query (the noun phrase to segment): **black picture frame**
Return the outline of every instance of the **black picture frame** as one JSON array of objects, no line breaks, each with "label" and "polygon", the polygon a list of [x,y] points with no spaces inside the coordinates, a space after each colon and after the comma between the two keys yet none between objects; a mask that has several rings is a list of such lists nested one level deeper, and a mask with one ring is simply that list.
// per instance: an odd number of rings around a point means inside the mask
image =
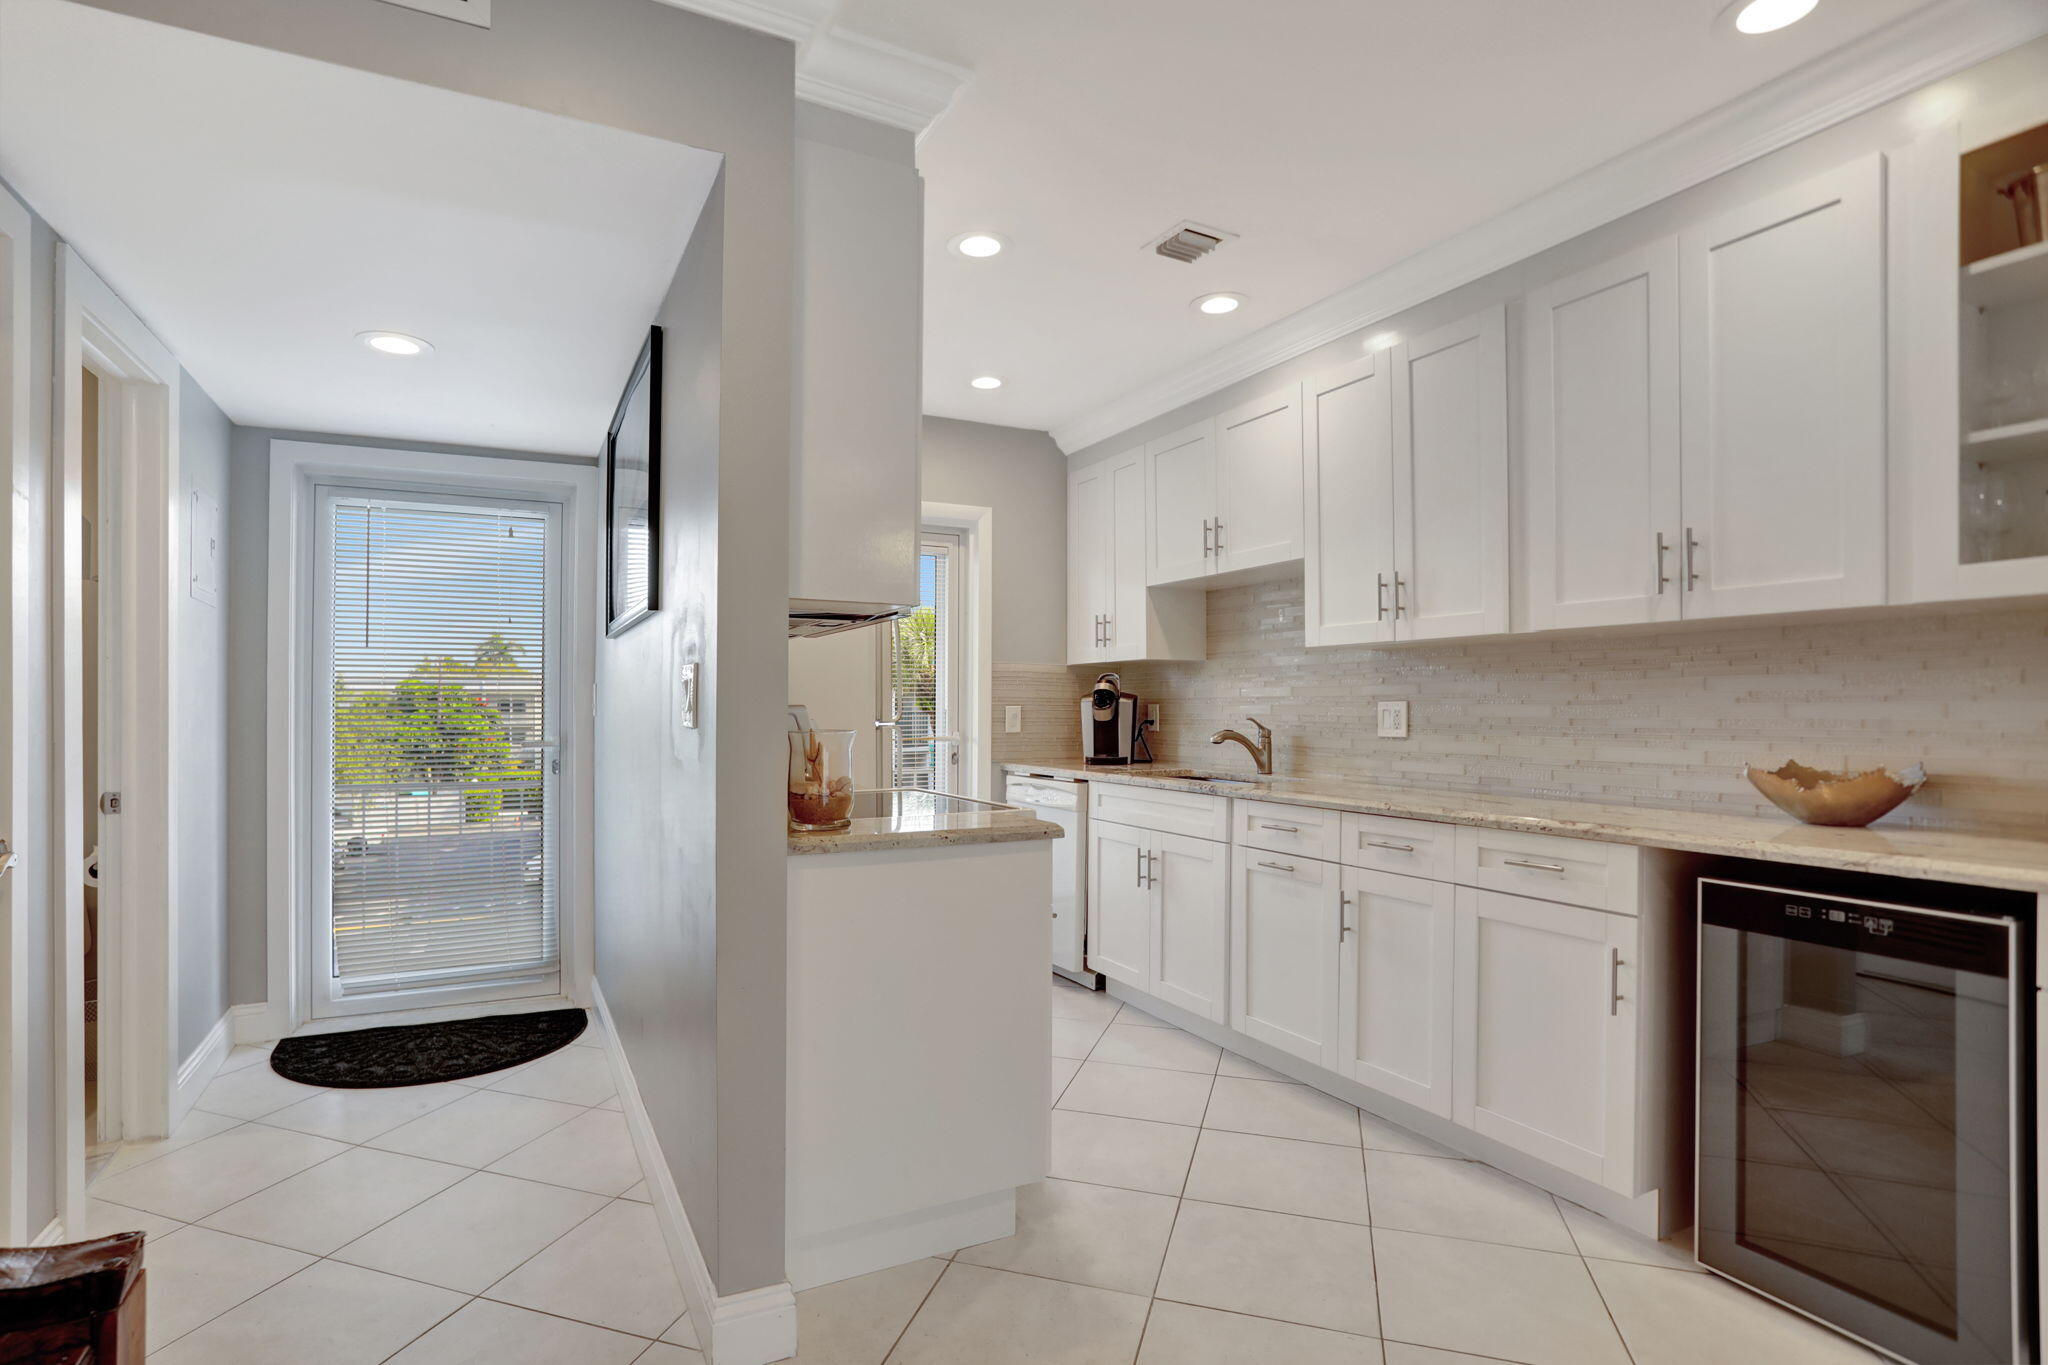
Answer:
[{"label": "black picture frame", "polygon": [[660,469],[662,328],[652,326],[618,403],[607,434],[604,455],[606,636],[618,637],[658,609],[660,578]]}]

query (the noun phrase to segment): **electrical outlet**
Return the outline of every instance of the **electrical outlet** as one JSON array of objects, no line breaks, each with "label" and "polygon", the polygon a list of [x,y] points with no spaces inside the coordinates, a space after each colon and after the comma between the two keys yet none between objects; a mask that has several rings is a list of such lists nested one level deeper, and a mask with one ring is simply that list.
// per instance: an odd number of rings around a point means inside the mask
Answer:
[{"label": "electrical outlet", "polygon": [[1158,728],[1160,721],[1160,707],[1157,703],[1147,704],[1147,719],[1153,728]]},{"label": "electrical outlet", "polygon": [[1381,701],[1377,703],[1377,736],[1384,738],[1409,738],[1409,702],[1403,701]]},{"label": "electrical outlet", "polygon": [[1023,709],[1020,705],[1006,705],[1004,709],[1004,728],[1006,733],[1021,733]]}]

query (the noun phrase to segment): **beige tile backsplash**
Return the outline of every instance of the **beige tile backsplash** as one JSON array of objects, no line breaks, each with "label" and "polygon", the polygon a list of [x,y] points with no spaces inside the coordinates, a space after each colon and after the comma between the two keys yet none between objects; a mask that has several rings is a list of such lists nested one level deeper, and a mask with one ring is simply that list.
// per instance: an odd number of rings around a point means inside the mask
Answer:
[{"label": "beige tile backsplash", "polygon": [[[1931,778],[1921,793],[1883,822],[2048,837],[2048,607],[1917,607],[1777,624],[1746,622],[1309,651],[1302,646],[1302,585],[1295,579],[1209,593],[1207,662],[1124,667],[1126,686],[1161,707],[1160,761],[1234,769],[1250,766],[1241,749],[1209,747],[1208,734],[1255,714],[1277,730],[1277,771],[1342,776],[1388,784],[1514,792],[1689,809],[1775,812],[1747,785],[1740,766],[1792,758],[1831,769],[1924,763]],[[997,665],[997,761],[1073,754],[1077,746],[1075,707],[1094,671],[1046,665]],[[1374,738],[1375,701],[1411,701],[1411,739]],[[1003,702],[1025,704],[1025,733],[1000,734]]]}]

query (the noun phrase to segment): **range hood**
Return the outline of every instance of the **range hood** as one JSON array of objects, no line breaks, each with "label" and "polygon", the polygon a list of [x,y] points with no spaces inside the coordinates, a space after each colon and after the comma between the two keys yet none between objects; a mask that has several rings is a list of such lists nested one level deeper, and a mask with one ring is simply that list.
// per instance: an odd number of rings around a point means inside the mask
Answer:
[{"label": "range hood", "polygon": [[838,602],[792,598],[789,605],[788,634],[789,638],[815,638],[884,623],[906,616],[915,610],[915,606],[892,606],[879,604]]}]

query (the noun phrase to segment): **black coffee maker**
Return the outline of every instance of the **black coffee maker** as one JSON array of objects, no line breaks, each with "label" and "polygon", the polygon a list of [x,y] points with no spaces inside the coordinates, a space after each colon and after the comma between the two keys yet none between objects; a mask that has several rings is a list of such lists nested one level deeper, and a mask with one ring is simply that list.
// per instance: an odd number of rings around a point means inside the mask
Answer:
[{"label": "black coffee maker", "polygon": [[1081,746],[1086,764],[1097,766],[1122,766],[1140,762],[1151,763],[1153,759],[1145,734],[1148,723],[1142,718],[1139,700],[1134,694],[1123,691],[1119,673],[1107,672],[1097,677],[1092,692],[1080,699],[1081,729]]}]

